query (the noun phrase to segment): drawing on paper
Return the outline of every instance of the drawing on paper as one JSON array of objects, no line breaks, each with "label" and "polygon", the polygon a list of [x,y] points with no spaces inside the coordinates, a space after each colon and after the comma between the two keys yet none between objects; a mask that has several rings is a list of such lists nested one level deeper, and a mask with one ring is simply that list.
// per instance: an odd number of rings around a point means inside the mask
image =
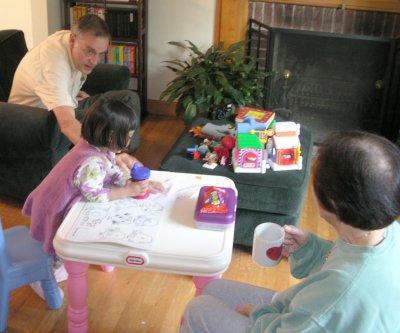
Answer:
[{"label": "drawing on paper", "polygon": [[162,215],[165,209],[165,205],[162,201],[138,200],[128,198],[106,203],[85,203],[79,213],[73,226],[67,236],[68,240],[79,242],[112,242],[132,247],[143,249],[150,249],[156,239]]}]

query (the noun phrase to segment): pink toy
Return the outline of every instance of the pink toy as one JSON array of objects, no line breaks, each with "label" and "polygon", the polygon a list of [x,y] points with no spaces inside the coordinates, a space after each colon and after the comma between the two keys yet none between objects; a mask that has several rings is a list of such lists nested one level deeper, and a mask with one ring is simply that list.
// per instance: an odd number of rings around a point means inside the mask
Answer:
[{"label": "pink toy", "polygon": [[247,133],[238,133],[237,138],[237,144],[232,153],[234,172],[241,173],[261,173],[265,172],[263,162],[263,145],[255,134]]},{"label": "pink toy", "polygon": [[[132,182],[133,181],[140,181],[148,179],[150,176],[150,169],[146,167],[142,166],[141,166],[137,163],[135,163],[132,168],[131,171]],[[140,196],[136,196],[133,198],[138,199],[143,199],[147,198],[150,194],[150,191],[147,191],[144,195]]]}]

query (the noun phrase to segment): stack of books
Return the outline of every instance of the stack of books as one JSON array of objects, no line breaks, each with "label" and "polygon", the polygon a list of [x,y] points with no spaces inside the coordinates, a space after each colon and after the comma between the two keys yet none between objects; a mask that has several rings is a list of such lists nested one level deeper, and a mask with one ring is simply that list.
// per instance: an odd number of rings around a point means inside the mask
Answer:
[{"label": "stack of books", "polygon": [[113,38],[127,38],[136,39],[138,35],[137,22],[138,18],[138,14],[137,10],[131,9],[121,9],[109,8],[105,9],[104,7],[98,6],[77,5],[70,8],[71,27],[81,16],[89,14],[97,15],[107,22],[111,34]]}]

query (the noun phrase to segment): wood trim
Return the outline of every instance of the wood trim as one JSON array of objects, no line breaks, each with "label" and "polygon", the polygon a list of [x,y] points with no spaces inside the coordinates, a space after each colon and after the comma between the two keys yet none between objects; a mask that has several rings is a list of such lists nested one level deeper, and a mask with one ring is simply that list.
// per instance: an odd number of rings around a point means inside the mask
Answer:
[{"label": "wood trim", "polygon": [[216,15],[215,19],[214,42],[216,46],[221,40],[227,46],[235,42],[246,39],[246,33],[247,29],[249,0],[216,0]]},{"label": "wood trim", "polygon": [[400,13],[400,2],[399,0],[391,1],[376,1],[366,0],[362,1],[358,0],[347,0],[342,2],[344,2],[344,4],[345,8],[352,9],[362,10],[375,11],[392,12],[396,13]]},{"label": "wood trim", "polygon": [[[225,46],[246,38],[246,33],[248,17],[249,0],[216,0],[216,10],[214,34],[214,45],[217,45],[219,41],[224,41]],[[304,5],[348,9],[400,13],[400,0],[319,0],[258,0],[254,2],[262,2],[288,4]]]},{"label": "wood trim", "polygon": [[176,102],[174,102],[169,105],[166,101],[160,100],[154,100],[148,99],[147,102],[147,109],[149,114],[156,115],[172,116],[176,116]]},{"label": "wood trim", "polygon": [[313,0],[258,0],[254,2],[264,2],[273,3],[290,4],[303,5],[316,6],[336,8],[361,10],[390,12],[400,13],[400,0],[319,0],[321,1]]}]

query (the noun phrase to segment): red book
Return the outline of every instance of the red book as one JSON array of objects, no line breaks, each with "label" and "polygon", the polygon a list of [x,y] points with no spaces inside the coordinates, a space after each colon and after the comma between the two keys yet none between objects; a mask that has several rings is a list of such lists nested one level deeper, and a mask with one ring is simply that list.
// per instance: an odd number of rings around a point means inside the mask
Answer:
[{"label": "red book", "polygon": [[275,113],[271,111],[249,107],[244,107],[239,109],[238,109],[235,120],[237,122],[243,122],[246,117],[252,116],[257,122],[265,124],[266,128],[270,125],[275,116]]}]

